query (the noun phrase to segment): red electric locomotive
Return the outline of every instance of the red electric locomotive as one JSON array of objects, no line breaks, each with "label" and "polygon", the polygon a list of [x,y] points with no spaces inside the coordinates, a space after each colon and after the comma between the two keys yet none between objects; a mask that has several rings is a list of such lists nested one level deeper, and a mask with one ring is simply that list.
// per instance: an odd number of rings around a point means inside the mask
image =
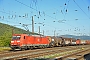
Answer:
[{"label": "red electric locomotive", "polygon": [[13,36],[11,42],[11,47],[13,50],[16,49],[22,49],[20,50],[28,49],[32,49],[38,47],[42,48],[47,47],[49,47],[50,40],[49,42],[48,37],[44,36],[34,35],[20,34],[13,34]]}]

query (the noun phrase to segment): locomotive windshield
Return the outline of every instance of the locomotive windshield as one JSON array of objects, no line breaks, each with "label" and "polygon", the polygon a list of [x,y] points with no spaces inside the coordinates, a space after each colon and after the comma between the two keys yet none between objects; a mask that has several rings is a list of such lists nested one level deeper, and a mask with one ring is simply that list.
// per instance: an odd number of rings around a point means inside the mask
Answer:
[{"label": "locomotive windshield", "polygon": [[16,40],[20,39],[21,36],[14,36],[13,35],[12,40]]}]

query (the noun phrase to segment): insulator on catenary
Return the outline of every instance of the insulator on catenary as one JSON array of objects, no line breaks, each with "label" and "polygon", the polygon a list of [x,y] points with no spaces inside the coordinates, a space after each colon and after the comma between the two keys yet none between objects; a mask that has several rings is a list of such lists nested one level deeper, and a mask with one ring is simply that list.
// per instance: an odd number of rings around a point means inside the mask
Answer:
[{"label": "insulator on catenary", "polygon": [[13,19],[13,14],[12,17]]},{"label": "insulator on catenary", "polygon": [[36,16],[35,14],[34,16]]},{"label": "insulator on catenary", "polygon": [[88,5],[88,9],[89,11],[89,7]]},{"label": "insulator on catenary", "polygon": [[21,17],[20,15],[19,17]]},{"label": "insulator on catenary", "polygon": [[7,17],[10,19],[10,16]]},{"label": "insulator on catenary", "polygon": [[28,19],[28,15],[27,13],[27,17]]},{"label": "insulator on catenary", "polygon": [[3,19],[4,21],[4,17],[3,15]]},{"label": "insulator on catenary", "polygon": [[45,17],[45,12],[43,12],[43,13]]},{"label": "insulator on catenary", "polygon": [[65,4],[66,6],[66,3]]},{"label": "insulator on catenary", "polygon": [[61,12],[63,15],[62,9]]},{"label": "insulator on catenary", "polygon": [[15,20],[16,16],[16,14],[14,18]]},{"label": "insulator on catenary", "polygon": [[24,17],[26,16],[21,16]]},{"label": "insulator on catenary", "polygon": [[43,26],[44,26],[44,25],[43,24]]},{"label": "insulator on catenary", "polygon": [[38,18],[39,20],[39,17]]},{"label": "insulator on catenary", "polygon": [[37,24],[36,22],[35,24]]},{"label": "insulator on catenary", "polygon": [[53,22],[55,22],[54,20]]},{"label": "insulator on catenary", "polygon": [[66,11],[67,13],[67,8]]},{"label": "insulator on catenary", "polygon": [[79,10],[74,10],[77,11]]},{"label": "insulator on catenary", "polygon": [[26,18],[26,13],[25,16]]},{"label": "insulator on catenary", "polygon": [[39,10],[39,14],[40,16],[40,12]]},{"label": "insulator on catenary", "polygon": [[55,14],[55,13],[56,12],[52,13]]},{"label": "insulator on catenary", "polygon": [[19,24],[21,24],[20,22]]}]

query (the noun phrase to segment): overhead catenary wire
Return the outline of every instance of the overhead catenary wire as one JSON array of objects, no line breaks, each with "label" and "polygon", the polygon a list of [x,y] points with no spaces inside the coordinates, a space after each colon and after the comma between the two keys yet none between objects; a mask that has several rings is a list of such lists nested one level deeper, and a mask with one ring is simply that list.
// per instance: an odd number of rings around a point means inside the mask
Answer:
[{"label": "overhead catenary wire", "polygon": [[[41,13],[44,13],[39,10],[33,8],[23,3],[18,1],[19,0],[15,0],[22,4],[38,12],[40,11],[40,15],[41,15]],[[58,19],[53,17],[46,14],[43,14],[53,19],[58,20]],[[69,25],[66,23],[65,23],[65,24]],[[72,26],[72,25],[71,24],[71,26]],[[55,28],[55,27],[54,26],[54,28]]]},{"label": "overhead catenary wire", "polygon": [[14,0],[19,3],[32,9],[36,11],[39,11],[36,9],[32,8],[32,7],[25,4],[17,0]]},{"label": "overhead catenary wire", "polygon": [[[34,8],[23,3],[17,0],[14,0],[17,2],[21,4],[34,10],[40,13],[38,14],[41,14],[42,13],[43,15],[43,12],[39,12],[41,11]],[[58,19],[53,17],[46,14],[45,15],[53,19],[58,20]],[[69,3],[70,0],[68,1],[68,5]],[[66,11],[67,11],[67,10],[66,9]]]},{"label": "overhead catenary wire", "polygon": [[84,14],[90,19],[90,18],[87,14],[78,4],[75,0],[73,0],[75,4],[79,7]]},{"label": "overhead catenary wire", "polygon": [[[40,13],[41,14],[42,13],[43,14],[43,13],[44,12],[39,12],[41,11],[34,8],[23,3],[17,0],[14,0],[17,2],[21,4],[34,10]],[[45,16],[47,16],[53,19],[59,20],[55,18],[46,14],[44,14]]]},{"label": "overhead catenary wire", "polygon": [[[40,12],[39,10],[33,8],[17,0],[14,0],[17,1],[18,3],[23,4],[24,6],[28,7],[36,11],[39,12],[39,16],[42,12]],[[49,15],[45,14],[45,16],[47,16],[53,19],[52,19],[59,20],[51,16],[49,16]],[[68,1],[68,5],[70,0]],[[73,26],[69,24],[69,26]],[[67,9],[66,9],[66,12],[67,12]],[[68,8],[68,7],[67,8]],[[66,14],[65,14],[66,15]],[[66,24],[66,23],[65,23]],[[68,24],[67,24],[68,25]]]},{"label": "overhead catenary wire", "polygon": [[60,10],[60,11],[64,17],[63,19],[65,19],[66,15],[68,12],[68,8],[70,0],[67,1],[67,0],[66,1],[64,5],[64,8]]},{"label": "overhead catenary wire", "polygon": [[[28,7],[30,7],[30,8],[35,10],[38,11],[38,10],[31,7],[19,1],[15,0],[16,1]],[[58,19],[55,18],[48,15],[47,14],[48,17],[58,20]],[[39,13],[40,15],[40,10]],[[2,12],[5,13],[7,12]],[[11,13],[6,13],[9,14]],[[46,14],[45,13],[45,15],[46,15]],[[12,16],[13,16],[13,15],[12,14]],[[16,16],[16,15],[15,14],[15,16]]]},{"label": "overhead catenary wire", "polygon": [[[39,16],[41,13],[44,13],[39,11],[39,10],[32,8],[32,7],[25,4],[17,0],[14,0],[17,2],[21,4],[34,10],[38,12],[39,12]],[[56,20],[59,20],[55,18],[46,14],[44,14],[44,15]]]},{"label": "overhead catenary wire", "polygon": [[[6,14],[12,15],[13,18],[13,14],[10,13],[10,12],[0,11],[1,12]],[[16,1],[26,6],[29,7],[28,5],[26,5],[18,1]],[[28,16],[28,14],[25,14],[25,17]],[[18,15],[18,17],[22,17],[21,15]],[[30,7],[31,8],[35,10],[34,8]],[[7,17],[10,19],[10,16]],[[39,11],[39,14],[40,14],[40,11]],[[15,18],[17,15],[15,15]],[[9,20],[8,22],[10,22]],[[3,17],[4,18],[4,16]],[[2,18],[0,17],[0,18]],[[24,16],[23,16],[24,17]]]},{"label": "overhead catenary wire", "polygon": [[[11,13],[10,12],[0,11],[1,13],[9,14],[9,16],[7,18],[5,16],[0,16],[0,18],[2,21],[11,22],[12,23],[20,24],[21,22],[9,21],[11,18],[16,18],[16,16],[21,18],[21,17],[28,17],[28,14],[25,13],[25,16],[17,15],[15,11],[15,16]],[[9,20],[6,19],[9,19]],[[12,15],[10,16],[10,15]],[[12,17],[10,18],[10,17]],[[28,20],[29,20],[29,19]],[[39,23],[38,24],[39,24]]]}]

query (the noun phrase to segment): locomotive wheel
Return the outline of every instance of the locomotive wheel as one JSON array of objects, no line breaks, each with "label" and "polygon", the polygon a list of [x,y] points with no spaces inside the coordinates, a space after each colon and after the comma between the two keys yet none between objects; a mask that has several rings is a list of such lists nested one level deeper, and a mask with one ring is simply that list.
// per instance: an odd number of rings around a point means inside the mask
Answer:
[{"label": "locomotive wheel", "polygon": [[30,49],[33,50],[33,46],[31,46]]},{"label": "locomotive wheel", "polygon": [[39,47],[40,48],[42,48],[41,44]]},{"label": "locomotive wheel", "polygon": [[13,49],[12,47],[12,51],[15,51],[14,47]]},{"label": "locomotive wheel", "polygon": [[39,48],[44,49],[45,48],[44,45],[40,45]]},{"label": "locomotive wheel", "polygon": [[21,48],[21,51],[25,51],[25,48]]},{"label": "locomotive wheel", "polygon": [[45,47],[43,44],[42,48],[44,49]]},{"label": "locomotive wheel", "polygon": [[53,48],[53,46],[50,46],[50,48]]},{"label": "locomotive wheel", "polygon": [[25,51],[25,49],[23,48],[20,50]]},{"label": "locomotive wheel", "polygon": [[51,48],[54,47],[55,43],[54,45],[54,42],[51,42],[50,45]]}]

